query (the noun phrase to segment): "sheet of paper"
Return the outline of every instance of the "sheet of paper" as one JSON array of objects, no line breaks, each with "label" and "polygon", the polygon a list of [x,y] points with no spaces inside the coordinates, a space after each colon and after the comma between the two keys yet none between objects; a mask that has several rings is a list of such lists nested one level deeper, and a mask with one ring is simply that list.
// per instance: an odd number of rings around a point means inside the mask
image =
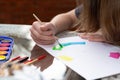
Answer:
[{"label": "sheet of paper", "polygon": [[[70,37],[58,39],[60,40],[58,41],[62,44],[76,42],[85,42],[85,44],[73,44],[63,47],[62,50],[53,50],[53,47],[59,44],[56,43],[51,45],[38,45],[43,48],[56,58],[61,61],[73,70],[83,77],[88,80],[92,80],[105,77],[113,75],[118,74],[120,73],[120,59],[111,58],[110,56],[110,52],[120,52],[120,47],[118,47],[104,43],[96,42],[90,42],[86,40],[84,40],[77,36],[73,37]],[[67,60],[63,58],[66,58],[67,56]]]}]

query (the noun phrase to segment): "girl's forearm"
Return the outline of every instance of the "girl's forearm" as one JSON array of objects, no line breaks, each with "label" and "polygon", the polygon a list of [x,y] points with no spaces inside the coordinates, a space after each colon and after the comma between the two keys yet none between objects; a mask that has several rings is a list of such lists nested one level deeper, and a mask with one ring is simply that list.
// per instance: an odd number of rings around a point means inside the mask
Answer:
[{"label": "girl's forearm", "polygon": [[72,27],[76,20],[75,13],[74,15],[74,10],[71,11],[67,13],[60,14],[54,17],[51,21],[51,22],[55,27],[56,32],[55,30],[55,32],[56,34],[60,32],[64,31]]}]

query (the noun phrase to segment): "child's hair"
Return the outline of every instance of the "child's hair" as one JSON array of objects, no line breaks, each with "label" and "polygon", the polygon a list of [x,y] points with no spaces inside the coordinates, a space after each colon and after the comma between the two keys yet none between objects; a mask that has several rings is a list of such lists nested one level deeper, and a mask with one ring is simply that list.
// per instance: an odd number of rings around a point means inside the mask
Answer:
[{"label": "child's hair", "polygon": [[83,7],[80,17],[79,15],[80,21],[80,27],[77,28],[77,31],[85,30],[83,31],[87,32],[95,32],[99,30],[101,30],[103,34],[103,35],[107,41],[111,42],[117,45],[120,45],[120,0],[82,0],[83,6]]}]

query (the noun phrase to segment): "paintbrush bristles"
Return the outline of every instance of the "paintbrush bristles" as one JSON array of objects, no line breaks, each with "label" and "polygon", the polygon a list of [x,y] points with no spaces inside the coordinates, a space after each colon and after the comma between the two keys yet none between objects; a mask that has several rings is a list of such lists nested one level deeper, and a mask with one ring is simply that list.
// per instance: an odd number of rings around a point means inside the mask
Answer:
[{"label": "paintbrush bristles", "polygon": [[57,40],[56,40],[61,48],[63,47],[61,43],[60,45],[60,42]]}]

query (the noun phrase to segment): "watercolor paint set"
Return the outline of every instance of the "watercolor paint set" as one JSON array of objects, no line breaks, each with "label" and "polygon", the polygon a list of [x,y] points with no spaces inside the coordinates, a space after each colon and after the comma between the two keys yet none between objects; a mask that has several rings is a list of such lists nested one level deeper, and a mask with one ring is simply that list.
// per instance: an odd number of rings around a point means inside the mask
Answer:
[{"label": "watercolor paint set", "polygon": [[13,48],[14,40],[13,38],[6,36],[0,36],[0,63],[1,63],[5,62],[9,60],[11,56]]}]

